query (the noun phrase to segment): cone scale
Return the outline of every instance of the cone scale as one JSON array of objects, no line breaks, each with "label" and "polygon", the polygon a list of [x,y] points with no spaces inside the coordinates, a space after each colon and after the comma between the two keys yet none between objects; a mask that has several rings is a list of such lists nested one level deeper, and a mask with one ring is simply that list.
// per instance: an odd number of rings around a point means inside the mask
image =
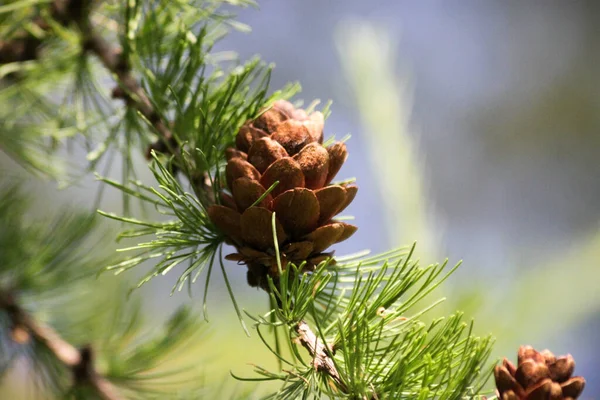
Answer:
[{"label": "cone scale", "polygon": [[495,367],[494,374],[497,390],[497,395],[500,400],[560,400],[577,399],[581,394],[585,385],[585,378],[578,376],[572,377],[576,363],[571,355],[557,357],[548,350],[538,352],[530,346],[520,346],[518,353],[518,365],[516,366],[504,357],[502,364]]},{"label": "cone scale", "polygon": [[[221,204],[209,207],[208,214],[211,220],[238,251],[225,257],[248,266],[248,283],[252,286],[267,287],[267,275],[277,279],[278,273],[274,243],[272,217],[274,212],[276,220],[275,227],[283,268],[290,262],[299,265],[305,261],[304,271],[313,270],[318,263],[331,256],[333,252],[327,252],[329,247],[348,238],[356,231],[357,227],[332,219],[352,202],[357,192],[357,186],[344,184],[339,185],[331,183],[347,158],[346,146],[341,141],[326,147],[322,146],[324,119],[320,111],[309,114],[286,101],[277,101],[257,118],[247,122],[240,128],[235,141],[235,148],[226,149],[227,165],[225,171],[228,190],[221,193]],[[275,187],[266,195],[267,190],[276,183]]]}]

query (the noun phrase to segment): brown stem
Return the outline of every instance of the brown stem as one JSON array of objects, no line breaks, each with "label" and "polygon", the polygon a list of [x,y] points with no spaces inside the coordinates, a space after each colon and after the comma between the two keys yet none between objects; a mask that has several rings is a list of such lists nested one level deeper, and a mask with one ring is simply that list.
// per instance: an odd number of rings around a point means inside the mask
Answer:
[{"label": "brown stem", "polygon": [[[103,400],[119,400],[123,399],[114,386],[96,371],[93,362],[92,348],[88,346],[79,349],[63,339],[53,328],[35,319],[17,303],[14,295],[10,292],[0,292],[0,309],[4,309],[9,316],[12,323],[13,331],[20,332],[21,337],[20,342],[26,341],[29,335],[47,348],[53,354],[55,358],[72,371],[75,386],[91,386]],[[24,331],[27,337],[22,337]]]},{"label": "brown stem", "polygon": [[177,144],[174,139],[173,133],[154,108],[146,93],[132,73],[130,69],[122,59],[121,54],[121,48],[113,47],[104,39],[92,29],[88,27],[86,48],[94,53],[100,60],[107,70],[113,73],[116,77],[120,86],[113,91],[113,97],[123,97],[128,105],[132,106],[140,112],[154,128],[161,138],[159,142],[153,143],[147,150],[146,157],[150,158],[150,151],[155,150],[172,153],[176,151]]},{"label": "brown stem", "polygon": [[[97,56],[105,68],[116,76],[119,86],[113,93],[113,97],[120,97],[140,112],[152,125],[161,138],[162,146],[157,143],[153,144],[150,149],[154,148],[174,152],[176,145],[173,134],[168,126],[167,122],[162,119],[152,104],[147,94],[133,75],[131,69],[126,60],[122,56],[122,49],[113,45],[104,39],[94,28],[89,16],[89,10],[90,4],[82,4],[83,9],[87,8],[88,12],[81,13],[74,21],[83,35],[85,48]],[[69,0],[73,3],[89,3],[90,0]]]},{"label": "brown stem", "polygon": [[[172,132],[168,121],[163,120],[152,104],[146,92],[135,78],[127,61],[122,57],[122,49],[114,46],[103,38],[94,28],[89,17],[89,13],[84,13],[75,20],[85,39],[85,48],[95,54],[107,70],[115,75],[119,86],[113,90],[113,97],[125,100],[126,104],[137,109],[154,128],[160,138],[148,147],[146,153],[146,158],[150,160],[152,150],[177,156],[183,162],[180,156],[177,142]],[[196,194],[201,201],[211,203],[216,203],[207,173],[197,174],[192,173],[188,178]],[[87,2],[90,0],[69,0],[73,2]],[[173,174],[177,171],[174,166]]]},{"label": "brown stem", "polygon": [[294,326],[294,329],[302,346],[307,350],[313,359],[313,367],[318,371],[326,373],[334,382],[339,389],[343,392],[347,392],[348,390],[347,386],[341,378],[330,355],[331,351],[326,346],[312,331],[309,326],[304,320]]},{"label": "brown stem", "polygon": [[122,399],[122,397],[110,382],[96,371],[94,367],[94,355],[92,347],[88,345],[81,348],[80,352],[81,362],[73,368],[73,373],[76,384],[91,386],[100,397],[104,400],[113,400]]},{"label": "brown stem", "polygon": [[[37,59],[39,55],[39,50],[43,41],[43,37],[37,36],[30,32],[31,31],[18,31],[10,40],[0,40],[0,64],[5,64],[15,62],[23,62]],[[50,30],[50,26],[42,17],[37,17],[32,20],[33,25],[37,27],[39,31],[46,32]],[[60,11],[57,6],[52,5],[50,12],[53,17],[59,23],[64,25],[64,20]]]},{"label": "brown stem", "polygon": [[[107,70],[115,74],[120,85],[120,96],[139,111],[153,126],[157,133],[161,136],[162,142],[168,145],[172,144],[173,134],[153,107],[147,95],[132,74],[130,69],[121,56],[121,49],[113,46],[103,38],[94,28],[89,17],[92,6],[92,0],[54,0],[50,5],[50,13],[53,19],[64,26],[74,23],[81,31],[86,49],[92,51],[100,60]],[[24,31],[18,36],[9,41],[0,40],[0,64],[11,62],[33,60],[37,58],[39,48],[43,40],[28,32]],[[42,19],[38,17],[32,21],[41,31],[49,31],[52,27]]]},{"label": "brown stem", "polygon": [[[10,40],[0,40],[0,64],[28,61],[37,59],[39,55],[39,50],[44,40],[44,36],[35,35],[30,31],[24,29],[18,31]],[[84,9],[80,6],[81,0],[54,0],[49,6],[49,12],[54,21],[63,26],[67,26],[70,22],[79,16]],[[51,26],[41,15],[33,18],[32,23],[39,31],[47,33],[51,30]]]},{"label": "brown stem", "polygon": [[0,64],[4,64],[14,62],[21,62],[36,59],[38,50],[42,40],[37,38],[32,35],[27,35],[22,37],[18,37],[11,40],[0,40]]},{"label": "brown stem", "polygon": [[[106,41],[94,27],[90,18],[93,0],[54,0],[50,5],[51,16],[59,23],[64,26],[75,24],[81,32],[84,45],[84,49],[93,53],[101,62],[103,66],[115,76],[118,85],[113,91],[113,97],[123,99],[127,105],[138,110],[153,127],[159,138],[146,149],[146,158],[150,160],[152,150],[167,154],[171,154],[181,159],[179,152],[178,145],[169,122],[163,119],[151,102],[147,94],[133,74],[128,62],[122,57],[122,49]],[[0,64],[10,62],[32,60],[37,59],[39,50],[42,40],[27,32],[23,32],[21,36],[9,41],[0,40]],[[207,174],[203,173],[198,176],[188,176],[195,192],[200,199],[212,203],[216,203]],[[47,31],[51,29],[50,25],[40,18],[36,18],[33,22],[42,30]]]}]

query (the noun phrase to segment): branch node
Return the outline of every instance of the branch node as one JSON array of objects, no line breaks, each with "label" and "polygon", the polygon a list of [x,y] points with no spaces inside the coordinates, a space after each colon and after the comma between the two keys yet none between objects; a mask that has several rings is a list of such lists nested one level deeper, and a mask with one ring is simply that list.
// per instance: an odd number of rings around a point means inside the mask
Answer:
[{"label": "branch node", "polygon": [[341,378],[331,356],[332,351],[320,340],[317,337],[312,331],[308,324],[304,321],[300,321],[295,327],[295,331],[301,344],[309,353],[313,359],[313,366],[316,370],[324,373],[328,375],[342,392],[347,392],[348,390],[347,386]]},{"label": "branch node", "polygon": [[25,310],[18,305],[14,290],[0,290],[0,308],[6,312],[12,325],[11,339],[17,343],[24,344],[28,342],[33,338],[47,348],[59,362],[72,371],[74,386],[85,385],[92,387],[103,400],[119,400],[123,398],[113,385],[95,370],[93,348],[88,345],[78,349],[66,341],[51,327],[36,320]]},{"label": "branch node", "polygon": [[74,385],[79,385],[87,383],[93,380],[96,374],[95,370],[93,365],[94,359],[93,351],[90,345],[85,345],[79,349],[80,359],[78,363],[73,366],[72,370]]}]

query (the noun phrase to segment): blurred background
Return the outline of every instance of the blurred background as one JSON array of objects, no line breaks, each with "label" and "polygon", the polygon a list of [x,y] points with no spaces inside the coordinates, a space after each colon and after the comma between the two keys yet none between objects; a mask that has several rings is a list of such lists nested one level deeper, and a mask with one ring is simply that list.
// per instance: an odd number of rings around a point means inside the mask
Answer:
[{"label": "blurred background", "polygon": [[[525,343],[560,354],[572,353],[577,363],[575,372],[588,380],[583,398],[600,398],[600,338],[600,266],[600,3],[596,1],[398,1],[318,0],[290,1],[262,0],[259,9],[242,10],[239,20],[252,26],[252,34],[233,33],[217,49],[237,51],[243,60],[257,54],[276,65],[271,88],[276,89],[291,81],[299,81],[304,88],[300,96],[307,104],[316,98],[334,101],[324,134],[340,138],[350,133],[348,144],[350,156],[339,177],[356,177],[360,192],[348,210],[360,228],[353,238],[337,246],[336,253],[341,255],[363,249],[379,252],[417,241],[418,255],[425,264],[449,258],[451,265],[463,259],[462,266],[437,294],[448,298],[437,313],[448,313],[458,309],[475,319],[477,334],[491,333],[497,338],[493,356],[515,359],[518,346]],[[216,273],[209,299],[209,332],[203,357],[211,360],[203,368],[206,381],[233,382],[228,372],[251,377],[251,362],[268,368],[276,364],[255,336],[245,337],[221,281]],[[175,274],[157,279],[142,289],[151,318],[160,318],[182,302],[201,303],[202,284],[198,284],[191,300],[184,292],[168,298]],[[98,187],[92,178],[62,191],[26,176],[37,197],[57,204],[66,202],[90,209]],[[239,302],[253,313],[267,308],[263,294],[246,286],[244,268],[229,264]],[[107,191],[100,207],[117,213],[122,207],[119,193]],[[140,178],[152,182],[139,159]]]}]

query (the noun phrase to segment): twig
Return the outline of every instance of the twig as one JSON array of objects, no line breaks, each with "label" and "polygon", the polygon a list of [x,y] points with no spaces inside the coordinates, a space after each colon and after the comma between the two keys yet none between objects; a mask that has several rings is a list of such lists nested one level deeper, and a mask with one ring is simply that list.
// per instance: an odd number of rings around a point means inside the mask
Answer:
[{"label": "twig", "polygon": [[[153,144],[149,150],[153,148],[163,152],[172,151],[174,137],[171,131],[156,111],[145,92],[132,74],[130,68],[122,56],[122,50],[118,47],[114,47],[101,36],[94,28],[89,17],[93,0],[54,0],[50,5],[50,14],[60,25],[67,26],[72,23],[78,27],[83,36],[84,48],[94,53],[100,60],[107,70],[116,75],[120,86],[114,93],[115,97],[123,98],[126,102],[136,108],[152,125],[161,138],[161,142]],[[38,50],[44,40],[27,31],[24,31],[11,40],[0,40],[0,64],[22,61],[35,60],[39,57]],[[41,30],[47,32],[52,28],[43,18],[37,17],[31,22]]]},{"label": "twig", "polygon": [[[146,148],[146,158],[150,159],[152,150],[162,153],[174,155],[182,161],[179,152],[179,147],[169,121],[165,120],[155,108],[146,92],[135,77],[128,62],[123,56],[121,48],[110,43],[95,29],[90,17],[94,0],[54,0],[50,5],[50,15],[59,23],[64,26],[74,24],[79,30],[82,36],[83,48],[95,55],[106,69],[114,75],[118,85],[113,91],[113,98],[120,98],[129,106],[139,111],[154,129],[160,138]],[[8,41],[0,41],[0,64],[9,62],[33,60],[38,58],[38,53],[42,40],[28,32],[24,32],[20,36]],[[217,202],[211,190],[210,181],[205,173],[188,176],[196,194],[199,198],[210,203]],[[37,18],[32,22],[44,31],[49,31],[52,27],[41,18]]]},{"label": "twig", "polygon": [[119,85],[113,92],[113,97],[121,97],[130,105],[137,109],[154,128],[161,138],[160,142],[152,144],[145,156],[150,157],[150,150],[154,149],[174,154],[176,147],[173,134],[168,126],[167,122],[163,120],[152,104],[147,94],[133,75],[128,62],[123,57],[121,48],[114,46],[103,38],[95,29],[90,19],[89,13],[91,5],[91,0],[68,0],[71,8],[77,8],[86,10],[75,17],[74,21],[83,35],[85,49],[96,55],[106,69],[115,75]]},{"label": "twig", "polygon": [[130,105],[137,109],[154,128],[161,138],[159,142],[153,143],[148,149],[145,157],[150,158],[152,149],[162,152],[174,153],[177,146],[173,134],[167,125],[161,118],[154,108],[146,93],[132,74],[130,69],[127,64],[122,58],[122,52],[120,48],[113,47],[97,33],[93,29],[89,28],[87,34],[89,35],[85,43],[86,48],[94,53],[100,60],[106,69],[113,73],[117,78],[119,85],[113,92],[113,97],[122,98]]},{"label": "twig", "polygon": [[312,331],[309,326],[304,320],[295,325],[294,329],[302,346],[307,350],[313,359],[313,367],[318,371],[326,373],[335,383],[338,388],[343,392],[347,392],[348,390],[347,386],[341,378],[332,358],[330,357],[331,351],[317,337]]},{"label": "twig", "polygon": [[[146,151],[146,158],[151,160],[151,154],[153,150],[163,153],[171,154],[181,159],[179,152],[179,146],[171,130],[169,122],[164,120],[154,107],[147,94],[132,73],[130,65],[123,57],[121,48],[114,46],[103,38],[94,28],[89,16],[89,12],[83,12],[74,20],[84,36],[84,44],[85,48],[95,54],[107,70],[114,74],[119,85],[114,89],[112,94],[114,98],[122,98],[128,106],[131,106],[138,110],[153,127],[159,136],[159,140],[151,144]],[[211,183],[208,174],[205,172],[201,174],[192,174],[188,177],[197,196],[211,204],[216,202],[211,187]],[[89,0],[66,0],[72,3],[82,3],[81,8],[89,7]]]},{"label": "twig", "polygon": [[10,317],[14,329],[24,330],[52,352],[55,358],[72,371],[74,386],[91,386],[103,400],[119,400],[123,399],[114,385],[96,371],[93,362],[93,351],[89,345],[79,349],[63,339],[53,328],[35,319],[26,311],[17,304],[14,296],[10,292],[6,293],[0,292],[0,309],[4,309]]},{"label": "twig", "polygon": [[[30,30],[18,30],[12,39],[6,40],[0,40],[0,64],[36,60],[39,56],[39,50],[45,38],[44,34],[40,36],[35,34]],[[79,5],[80,0],[54,0],[49,5],[49,13],[53,20],[62,26],[66,26],[72,21],[80,15],[83,10]],[[37,16],[30,22],[37,28],[36,30],[47,33],[51,30],[51,26],[42,16]]]},{"label": "twig", "polygon": [[95,370],[94,365],[94,355],[92,347],[88,345],[81,348],[80,352],[81,362],[73,368],[74,378],[75,382],[81,385],[87,384],[93,387],[97,394],[104,400],[117,400],[123,398],[112,384]]},{"label": "twig", "polygon": [[[30,31],[23,30],[18,32],[14,37],[8,40],[0,40],[0,64],[5,64],[15,62],[23,62],[37,59],[39,55],[39,50],[45,38],[35,35]],[[57,0],[51,4],[50,13],[55,20],[60,24],[64,26],[67,22],[64,17],[65,16],[61,1]],[[32,20],[32,24],[40,31],[44,32],[48,32],[51,27],[42,17],[37,17]]]},{"label": "twig", "polygon": [[42,40],[37,38],[32,35],[26,35],[24,36],[15,38],[11,40],[0,40],[0,64],[4,64],[14,62],[21,62],[36,59],[38,50]]}]

